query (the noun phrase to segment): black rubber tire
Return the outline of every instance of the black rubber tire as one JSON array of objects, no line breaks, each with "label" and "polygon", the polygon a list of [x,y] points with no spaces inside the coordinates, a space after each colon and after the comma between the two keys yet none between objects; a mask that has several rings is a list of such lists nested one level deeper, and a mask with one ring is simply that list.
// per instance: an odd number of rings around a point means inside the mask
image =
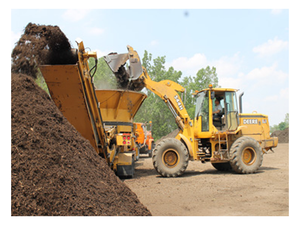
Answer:
[{"label": "black rubber tire", "polygon": [[230,171],[232,168],[230,164],[230,162],[225,162],[227,163],[212,163],[212,166],[219,171]]},{"label": "black rubber tire", "polygon": [[[169,138],[161,141],[156,147],[153,151],[153,154],[152,159],[153,165],[157,172],[163,176],[164,177],[176,177],[182,175],[186,169],[188,165],[189,158],[189,154],[184,144],[180,141],[174,138]],[[174,165],[169,165],[166,160],[169,160],[167,159],[172,159],[168,162],[174,163]]]},{"label": "black rubber tire", "polygon": [[238,173],[244,174],[248,174],[257,172],[257,171],[262,164],[263,158],[263,152],[261,147],[258,142],[254,139],[250,137],[245,136],[237,139],[233,144],[230,149],[230,164],[233,170]]}]

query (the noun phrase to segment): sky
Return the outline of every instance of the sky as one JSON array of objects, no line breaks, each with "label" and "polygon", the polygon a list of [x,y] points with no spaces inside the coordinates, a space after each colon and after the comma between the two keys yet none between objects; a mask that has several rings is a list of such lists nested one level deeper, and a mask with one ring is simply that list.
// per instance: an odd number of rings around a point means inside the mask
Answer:
[{"label": "sky", "polygon": [[35,9],[11,9],[11,50],[18,40],[24,29],[29,22],[44,25],[58,25],[65,34],[74,48],[76,38],[82,39],[85,45],[93,51],[97,51],[98,58],[111,52],[127,53],[126,45],[131,45],[139,54],[142,59],[145,49],[155,57],[166,56],[166,69],[171,66],[176,70],[182,71],[183,76],[195,76],[197,71],[208,66],[216,67],[220,86],[239,89],[238,95],[243,91],[243,113],[249,113],[256,112],[268,115],[270,125],[278,124],[284,120],[286,113],[289,113],[289,50],[290,46],[289,35],[289,9],[274,9],[270,8],[260,9],[193,9],[189,8],[165,9]]}]

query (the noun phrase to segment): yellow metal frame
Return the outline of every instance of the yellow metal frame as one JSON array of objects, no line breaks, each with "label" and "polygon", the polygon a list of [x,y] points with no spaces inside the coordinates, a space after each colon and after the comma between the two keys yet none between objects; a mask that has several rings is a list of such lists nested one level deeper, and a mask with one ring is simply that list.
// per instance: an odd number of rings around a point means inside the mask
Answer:
[{"label": "yellow metal frame", "polygon": [[44,77],[53,100],[59,109],[74,127],[87,139],[88,139],[98,154],[100,154],[109,162],[107,155],[107,140],[102,118],[98,107],[97,100],[89,71],[88,60],[90,57],[97,58],[96,52],[86,52],[82,41],[78,43],[78,60],[77,64],[69,65],[44,65],[39,67]]}]

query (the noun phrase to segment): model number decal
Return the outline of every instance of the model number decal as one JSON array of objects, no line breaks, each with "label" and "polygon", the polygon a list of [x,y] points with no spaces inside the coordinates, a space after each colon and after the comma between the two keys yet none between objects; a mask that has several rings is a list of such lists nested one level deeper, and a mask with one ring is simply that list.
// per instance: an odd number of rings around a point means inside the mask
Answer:
[{"label": "model number decal", "polygon": [[258,120],[256,119],[243,119],[243,124],[258,124]]},{"label": "model number decal", "polygon": [[183,108],[183,105],[182,105],[178,96],[177,95],[174,97],[177,103],[180,110],[184,109]]}]

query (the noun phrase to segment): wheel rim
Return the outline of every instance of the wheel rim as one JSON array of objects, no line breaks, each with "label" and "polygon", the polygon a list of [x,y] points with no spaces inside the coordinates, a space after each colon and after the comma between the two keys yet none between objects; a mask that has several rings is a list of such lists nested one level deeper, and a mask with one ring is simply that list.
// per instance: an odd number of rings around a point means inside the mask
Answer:
[{"label": "wheel rim", "polygon": [[245,165],[249,165],[249,166],[253,164],[255,162],[256,158],[256,154],[255,150],[251,147],[248,147],[244,149],[242,155],[242,159]]},{"label": "wheel rim", "polygon": [[178,164],[179,160],[179,155],[177,151],[173,149],[168,149],[165,151],[164,152],[162,156],[162,160],[165,166],[170,167],[168,168],[172,168],[174,167]]}]

